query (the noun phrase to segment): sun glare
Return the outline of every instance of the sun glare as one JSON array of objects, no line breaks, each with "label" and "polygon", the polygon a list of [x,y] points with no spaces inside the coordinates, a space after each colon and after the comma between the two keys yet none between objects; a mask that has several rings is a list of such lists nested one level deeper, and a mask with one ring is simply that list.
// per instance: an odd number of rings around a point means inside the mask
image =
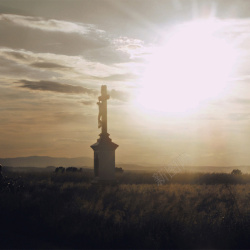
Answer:
[{"label": "sun glare", "polygon": [[218,32],[221,27],[220,20],[200,20],[176,26],[168,35],[165,40],[164,45],[158,47],[154,52],[150,58],[144,75],[141,81],[141,88],[136,101],[141,108],[157,112],[183,112],[193,110],[198,107],[201,102],[222,96],[224,90],[235,59],[235,52],[229,41]]}]

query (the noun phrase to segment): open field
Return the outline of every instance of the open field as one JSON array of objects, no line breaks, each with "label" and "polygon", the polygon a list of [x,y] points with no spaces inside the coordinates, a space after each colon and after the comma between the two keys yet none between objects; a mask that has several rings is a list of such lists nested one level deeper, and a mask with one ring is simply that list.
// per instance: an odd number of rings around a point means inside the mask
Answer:
[{"label": "open field", "polygon": [[2,190],[0,194],[0,248],[228,248],[238,249],[250,247],[250,175],[246,174],[235,176],[228,174],[220,174],[184,173],[175,175],[166,185],[158,186],[152,177],[153,172],[126,172],[118,177],[120,184],[111,186],[91,185],[92,171],[85,171],[76,173],[21,173],[9,172],[5,173],[8,177],[16,180],[10,190]]}]

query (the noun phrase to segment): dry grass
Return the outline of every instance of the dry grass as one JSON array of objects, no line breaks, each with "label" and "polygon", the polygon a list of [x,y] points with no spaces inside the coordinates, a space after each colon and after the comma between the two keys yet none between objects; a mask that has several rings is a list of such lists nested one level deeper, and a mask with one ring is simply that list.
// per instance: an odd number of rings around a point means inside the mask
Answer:
[{"label": "dry grass", "polygon": [[[5,192],[0,194],[0,215],[1,223],[0,240],[2,248],[112,248],[232,248],[237,249],[250,247],[249,239],[250,231],[250,184],[240,184],[230,185],[224,175],[199,175],[198,181],[209,182],[222,178],[218,184],[193,184],[198,182],[195,176],[180,176],[166,185],[158,186],[152,182],[148,184],[136,184],[142,182],[149,183],[150,179],[147,173],[128,174],[120,177],[121,184],[116,186],[94,186],[90,184],[91,174],[81,173],[59,175],[39,173],[41,174],[23,174],[22,178],[25,188],[18,192],[9,193]],[[242,176],[237,182],[244,183],[250,176]],[[191,184],[186,184],[188,179]],[[183,179],[184,184],[180,184]]]}]

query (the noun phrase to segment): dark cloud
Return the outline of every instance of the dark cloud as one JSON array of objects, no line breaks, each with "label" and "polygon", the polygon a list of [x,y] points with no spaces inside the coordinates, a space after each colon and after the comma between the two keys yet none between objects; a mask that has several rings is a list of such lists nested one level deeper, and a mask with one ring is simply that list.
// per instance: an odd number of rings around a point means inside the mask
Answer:
[{"label": "dark cloud", "polygon": [[25,64],[17,63],[17,62],[6,59],[0,56],[0,65],[1,65],[0,69],[0,73],[1,77],[5,76],[11,79],[15,78],[16,79],[24,78],[39,79],[43,79],[45,80],[50,79],[53,77],[58,77],[60,74],[57,72],[47,71],[46,74],[37,68],[32,68]]},{"label": "dark cloud", "polygon": [[19,87],[23,88],[27,88],[32,90],[43,91],[49,91],[61,93],[74,94],[96,94],[96,91],[80,86],[71,85],[67,84],[57,83],[59,82],[45,81],[33,81],[25,80],[21,80],[17,83],[19,83],[23,84]]},{"label": "dark cloud", "polygon": [[29,57],[23,53],[18,52],[14,51],[5,51],[4,53],[16,59],[22,60],[25,61],[29,60]]},{"label": "dark cloud", "polygon": [[37,63],[32,63],[31,66],[39,68],[70,68],[59,64],[46,62],[35,62]]}]

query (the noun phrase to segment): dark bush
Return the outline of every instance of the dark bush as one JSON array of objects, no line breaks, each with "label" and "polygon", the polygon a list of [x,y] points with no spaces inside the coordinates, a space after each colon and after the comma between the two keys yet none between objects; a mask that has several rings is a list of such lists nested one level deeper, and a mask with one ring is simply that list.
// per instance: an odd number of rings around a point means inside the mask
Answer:
[{"label": "dark bush", "polygon": [[238,169],[234,169],[231,173],[233,175],[242,175],[242,171]]},{"label": "dark bush", "polygon": [[68,167],[67,169],[66,167],[66,172],[77,172],[79,170],[75,167]]},{"label": "dark bush", "polygon": [[125,171],[121,168],[115,167],[115,173],[123,173]]},{"label": "dark bush", "polygon": [[65,168],[63,167],[57,167],[55,170],[56,173],[64,173],[65,172]]}]

